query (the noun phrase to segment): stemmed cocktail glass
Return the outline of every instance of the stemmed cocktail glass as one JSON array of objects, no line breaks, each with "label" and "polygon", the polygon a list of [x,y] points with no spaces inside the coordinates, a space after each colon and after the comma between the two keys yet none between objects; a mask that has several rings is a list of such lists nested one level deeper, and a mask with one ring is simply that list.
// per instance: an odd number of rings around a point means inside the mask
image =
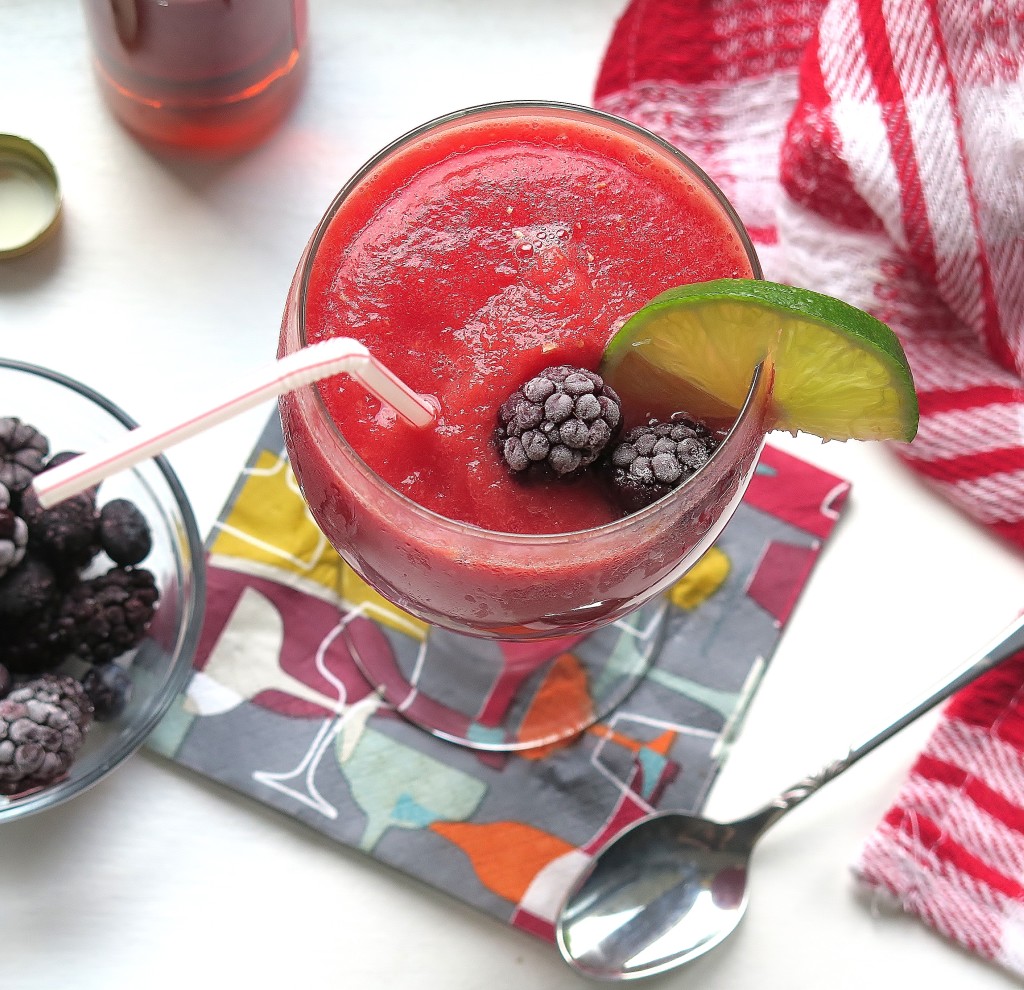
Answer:
[{"label": "stemmed cocktail glass", "polygon": [[[551,743],[576,735],[625,698],[656,653],[658,624],[665,610],[660,596],[711,546],[733,514],[754,471],[767,430],[771,391],[771,371],[765,366],[756,373],[745,402],[707,463],[690,479],[650,506],[604,524],[572,532],[525,534],[485,529],[446,517],[417,503],[381,478],[352,447],[325,403],[322,387],[308,386],[281,398],[281,414],[291,464],[315,521],[349,565],[382,595],[435,629],[405,669],[389,657],[383,667],[348,644],[367,678],[400,713],[445,738],[481,749],[513,750]],[[547,103],[516,103],[476,108],[443,117],[404,136],[367,163],[337,195],[302,256],[289,295],[281,333],[280,353],[290,353],[310,342],[309,299],[320,250],[331,224],[352,223],[362,193],[398,157],[452,141],[469,124],[531,118],[605,130],[617,140],[627,140],[666,168],[676,169],[716,203],[745,252],[748,274],[760,275],[757,259],[739,220],[710,179],[677,150],[637,126],[594,110]],[[566,683],[584,686],[566,695]],[[585,648],[603,637],[601,648]]]}]

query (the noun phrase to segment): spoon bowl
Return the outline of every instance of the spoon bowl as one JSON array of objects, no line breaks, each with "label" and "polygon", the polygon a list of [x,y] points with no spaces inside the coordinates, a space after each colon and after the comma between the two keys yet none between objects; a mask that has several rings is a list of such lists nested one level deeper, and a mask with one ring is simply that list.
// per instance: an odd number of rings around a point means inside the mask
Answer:
[{"label": "spoon bowl", "polygon": [[727,937],[741,921],[747,905],[747,872],[752,841],[748,835],[752,820],[724,825],[695,816],[667,812],[644,818],[619,835],[588,868],[565,905],[555,932],[561,952],[584,974],[594,979],[615,981],[655,975],[705,953]]},{"label": "spoon bowl", "polygon": [[789,788],[753,815],[728,824],[677,811],[659,812],[637,821],[610,841],[577,879],[564,902],[555,925],[555,941],[566,963],[592,979],[619,981],[656,975],[691,961],[718,945],[735,930],[746,910],[748,863],[759,838],[783,815],[927,711],[1024,647],[1024,618],[1019,616],[994,642],[956,669],[914,706],[840,758]]}]

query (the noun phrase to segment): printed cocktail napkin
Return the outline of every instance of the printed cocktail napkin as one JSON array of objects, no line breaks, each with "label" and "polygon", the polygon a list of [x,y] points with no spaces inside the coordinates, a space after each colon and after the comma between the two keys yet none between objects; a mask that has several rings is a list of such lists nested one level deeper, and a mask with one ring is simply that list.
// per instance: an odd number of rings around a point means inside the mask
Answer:
[{"label": "printed cocktail napkin", "polygon": [[[899,332],[913,369],[923,411],[919,437],[898,455],[952,502],[1013,545],[1024,548],[1024,124],[1024,4],[1017,0],[633,0],[616,27],[596,88],[596,105],[649,127],[688,153],[718,182],[753,235],[767,278],[818,289],[870,311]],[[891,893],[904,908],[978,953],[1024,974],[1024,706],[1024,657],[1018,656],[956,699],[855,868],[866,883]]]},{"label": "printed cocktail napkin", "polygon": [[[553,918],[568,884],[596,848],[624,825],[657,807],[699,809],[819,553],[847,498],[848,484],[781,452],[766,449],[744,502],[719,541],[671,591],[667,639],[651,672],[622,705],[570,745],[513,755],[479,754],[438,739],[407,723],[368,689],[339,631],[342,619],[361,624],[362,640],[399,655],[424,643],[428,629],[371,591],[337,556],[311,521],[289,468],[276,415],[270,421],[209,539],[207,614],[190,685],[150,741],[153,747],[180,762],[529,932],[551,939]],[[612,636],[632,633],[625,625]]]}]

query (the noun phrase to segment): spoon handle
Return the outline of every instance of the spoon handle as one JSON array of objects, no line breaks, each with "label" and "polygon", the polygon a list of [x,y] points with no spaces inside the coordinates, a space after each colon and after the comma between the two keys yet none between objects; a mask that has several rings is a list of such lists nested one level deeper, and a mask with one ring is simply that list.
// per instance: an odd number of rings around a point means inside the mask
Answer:
[{"label": "spoon handle", "polygon": [[855,764],[860,759],[937,705],[1003,661],[1024,648],[1024,613],[988,645],[950,673],[905,713],[868,738],[850,748],[846,755],[829,763],[816,773],[805,778],[780,794],[761,810],[750,816],[745,822],[759,835],[790,810]]}]

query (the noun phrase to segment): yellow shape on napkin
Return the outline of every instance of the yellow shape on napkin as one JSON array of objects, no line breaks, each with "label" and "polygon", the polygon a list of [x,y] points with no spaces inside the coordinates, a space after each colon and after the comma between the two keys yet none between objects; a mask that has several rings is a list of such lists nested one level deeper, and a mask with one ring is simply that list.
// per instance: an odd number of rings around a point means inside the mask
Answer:
[{"label": "yellow shape on napkin", "polygon": [[339,566],[338,585],[343,601],[349,609],[358,609],[369,618],[391,627],[398,631],[421,641],[425,640],[429,628],[428,624],[399,608],[377,592],[338,557]]},{"label": "yellow shape on napkin", "polygon": [[259,562],[318,583],[332,590],[337,587],[340,559],[309,515],[286,459],[268,451],[261,451],[254,466],[246,472],[244,484],[228,516],[217,525],[217,535],[211,546],[211,553]]},{"label": "yellow shape on napkin", "polygon": [[692,611],[705,601],[723,585],[731,569],[731,563],[727,555],[717,547],[710,547],[687,573],[674,584],[670,590],[670,601],[682,610]]},{"label": "yellow shape on napkin", "polygon": [[339,556],[318,528],[309,513],[287,460],[280,454],[264,450],[260,452],[254,465],[247,470],[242,488],[227,517],[217,524],[216,535],[210,548],[211,554],[256,563],[279,574],[282,582],[296,584],[286,579],[291,576],[314,583],[341,597],[347,606],[409,635],[422,639],[426,635],[427,625],[392,604],[363,581]]}]

